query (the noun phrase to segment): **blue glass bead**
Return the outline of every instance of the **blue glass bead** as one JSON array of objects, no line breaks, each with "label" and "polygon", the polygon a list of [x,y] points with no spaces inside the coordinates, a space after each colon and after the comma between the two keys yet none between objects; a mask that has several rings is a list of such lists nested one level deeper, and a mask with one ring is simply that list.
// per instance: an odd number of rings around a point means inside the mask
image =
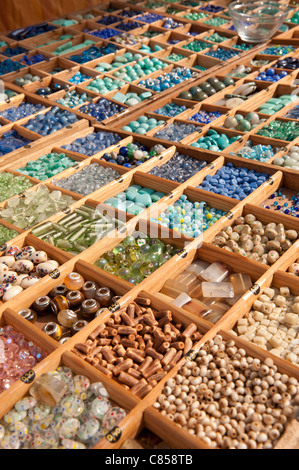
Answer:
[{"label": "blue glass bead", "polygon": [[20,61],[20,63],[24,64],[27,66],[31,66],[49,59],[43,55],[41,54],[36,54],[29,57],[28,55],[24,55]]},{"label": "blue glass bead", "polygon": [[26,124],[22,125],[29,130],[38,134],[44,136],[48,135],[76,122],[78,119],[76,115],[68,111],[63,110],[55,106],[49,111],[45,114],[41,114],[30,120]]},{"label": "blue glass bead", "polygon": [[88,156],[92,156],[101,151],[119,142],[121,138],[118,134],[111,132],[100,131],[89,134],[85,137],[79,138],[74,141],[70,144],[62,146],[62,148],[68,150]]},{"label": "blue glass bead", "polygon": [[108,16],[105,16],[99,20],[97,20],[97,23],[105,25],[111,25],[111,24],[119,22],[121,19],[121,17],[119,16],[112,15]]},{"label": "blue glass bead", "polygon": [[129,21],[125,22],[123,21],[117,24],[117,29],[123,31],[130,31],[139,28],[143,26],[142,23],[140,23],[136,21]]},{"label": "blue glass bead", "polygon": [[220,48],[220,47],[216,49],[215,50],[211,49],[206,52],[205,55],[213,57],[218,59],[222,61],[225,61],[234,57],[240,54],[240,52],[232,49],[228,49]]},{"label": "blue glass bead", "polygon": [[100,47],[96,46],[93,46],[84,51],[83,50],[83,54],[70,56],[70,60],[74,62],[82,64],[93,60],[102,57],[111,53],[115,53],[118,49],[118,46],[113,44],[109,44]]},{"label": "blue glass bead", "polygon": [[79,84],[85,81],[90,79],[91,77],[88,76],[81,73],[82,72],[77,72],[74,76],[69,79],[68,81],[73,84]]},{"label": "blue glass bead", "polygon": [[154,13],[146,13],[143,15],[137,16],[136,15],[135,20],[147,23],[152,23],[159,20],[164,19],[164,17],[165,16]]},{"label": "blue glass bead", "polygon": [[108,28],[101,30],[97,30],[90,33],[91,34],[97,37],[102,39],[106,39],[106,40],[119,35],[121,34],[121,32],[113,28]]},{"label": "blue glass bead", "polygon": [[20,46],[15,46],[17,47],[7,47],[3,52],[2,50],[1,54],[7,57],[12,57],[26,53],[27,51],[26,49]]},{"label": "blue glass bead", "polygon": [[82,113],[94,118],[99,122],[104,121],[109,118],[125,110],[126,108],[116,103],[105,98],[101,98],[95,103],[91,103],[87,105],[83,105],[79,110]]},{"label": "blue glass bead", "polygon": [[207,161],[198,160],[192,157],[187,155],[181,154],[177,152],[168,162],[158,167],[154,167],[149,173],[156,176],[180,183],[183,183],[197,173],[207,165]]},{"label": "blue glass bead", "polygon": [[12,130],[3,134],[0,138],[0,156],[2,156],[14,151],[30,143],[31,143],[31,141],[23,137],[14,130]]},{"label": "blue glass bead", "polygon": [[25,66],[17,62],[10,59],[6,59],[6,60],[0,62],[0,75],[5,75],[12,72],[16,72],[25,67]]},{"label": "blue glass bead", "polygon": [[46,109],[46,107],[40,104],[22,103],[17,107],[14,106],[3,111],[0,114],[1,117],[6,119],[9,121],[14,122],[31,115],[43,110],[44,109]]},{"label": "blue glass bead", "polygon": [[11,32],[8,37],[16,41],[19,41],[33,37],[53,30],[57,28],[53,25],[51,25],[46,22],[38,24],[25,28],[20,28]]},{"label": "blue glass bead", "polygon": [[[198,188],[204,189],[218,194],[227,195],[235,199],[242,200],[249,194],[268,179],[268,175],[243,168],[234,168],[233,164],[229,163],[228,164],[219,169],[217,173],[211,177],[211,175],[208,175]],[[241,169],[243,174],[246,170],[249,177],[249,184],[241,175]],[[221,187],[219,183],[221,179],[226,179],[226,186]]]}]

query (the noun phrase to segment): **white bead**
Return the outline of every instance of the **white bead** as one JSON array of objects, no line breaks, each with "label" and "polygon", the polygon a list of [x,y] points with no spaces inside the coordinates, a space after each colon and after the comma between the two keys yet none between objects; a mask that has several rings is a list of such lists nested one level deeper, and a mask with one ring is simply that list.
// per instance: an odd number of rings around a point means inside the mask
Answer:
[{"label": "white bead", "polygon": [[17,296],[17,295],[23,291],[23,288],[20,286],[13,286],[4,294],[3,299],[3,301],[6,302]]}]

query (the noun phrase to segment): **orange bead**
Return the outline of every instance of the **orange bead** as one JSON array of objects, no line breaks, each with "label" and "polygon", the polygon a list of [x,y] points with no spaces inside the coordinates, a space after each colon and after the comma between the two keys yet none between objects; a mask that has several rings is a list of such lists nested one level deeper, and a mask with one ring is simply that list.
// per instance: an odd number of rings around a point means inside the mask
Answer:
[{"label": "orange bead", "polygon": [[84,278],[78,273],[74,272],[72,272],[65,278],[64,283],[67,288],[71,290],[80,290],[83,286],[85,282]]}]

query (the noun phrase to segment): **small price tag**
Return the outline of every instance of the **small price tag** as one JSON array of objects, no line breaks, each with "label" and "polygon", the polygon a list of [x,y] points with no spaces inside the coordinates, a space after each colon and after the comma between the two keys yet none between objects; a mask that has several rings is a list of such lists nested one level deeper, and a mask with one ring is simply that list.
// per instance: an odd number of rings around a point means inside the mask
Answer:
[{"label": "small price tag", "polygon": [[257,295],[260,293],[260,288],[259,284],[255,283],[254,285],[253,283],[253,287],[252,285],[250,289],[249,289],[252,294]]},{"label": "small price tag", "polygon": [[195,359],[197,355],[197,351],[196,351],[192,349],[186,353],[184,357],[187,361],[191,361],[195,360]]},{"label": "small price tag", "polygon": [[114,313],[120,309],[120,305],[117,301],[116,303],[112,304],[108,309],[111,313]]},{"label": "small price tag", "polygon": [[35,374],[34,370],[30,369],[32,370],[28,370],[20,379],[23,383],[28,384],[32,383],[33,382],[35,378]]},{"label": "small price tag", "polygon": [[122,432],[121,428],[117,426],[115,426],[110,432],[106,434],[106,438],[109,442],[114,443],[118,441],[121,438]]},{"label": "small price tag", "polygon": [[53,271],[49,273],[49,276],[53,279],[58,279],[60,276],[60,270],[58,269],[57,269],[53,270]]}]

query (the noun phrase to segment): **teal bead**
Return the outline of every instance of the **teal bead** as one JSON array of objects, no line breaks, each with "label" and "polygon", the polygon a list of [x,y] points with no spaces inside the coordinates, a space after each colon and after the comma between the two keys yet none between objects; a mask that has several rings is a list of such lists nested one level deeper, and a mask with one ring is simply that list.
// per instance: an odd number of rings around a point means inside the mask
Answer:
[{"label": "teal bead", "polygon": [[152,204],[152,200],[149,194],[138,194],[135,199],[136,204],[137,203],[141,203],[148,207]]}]

